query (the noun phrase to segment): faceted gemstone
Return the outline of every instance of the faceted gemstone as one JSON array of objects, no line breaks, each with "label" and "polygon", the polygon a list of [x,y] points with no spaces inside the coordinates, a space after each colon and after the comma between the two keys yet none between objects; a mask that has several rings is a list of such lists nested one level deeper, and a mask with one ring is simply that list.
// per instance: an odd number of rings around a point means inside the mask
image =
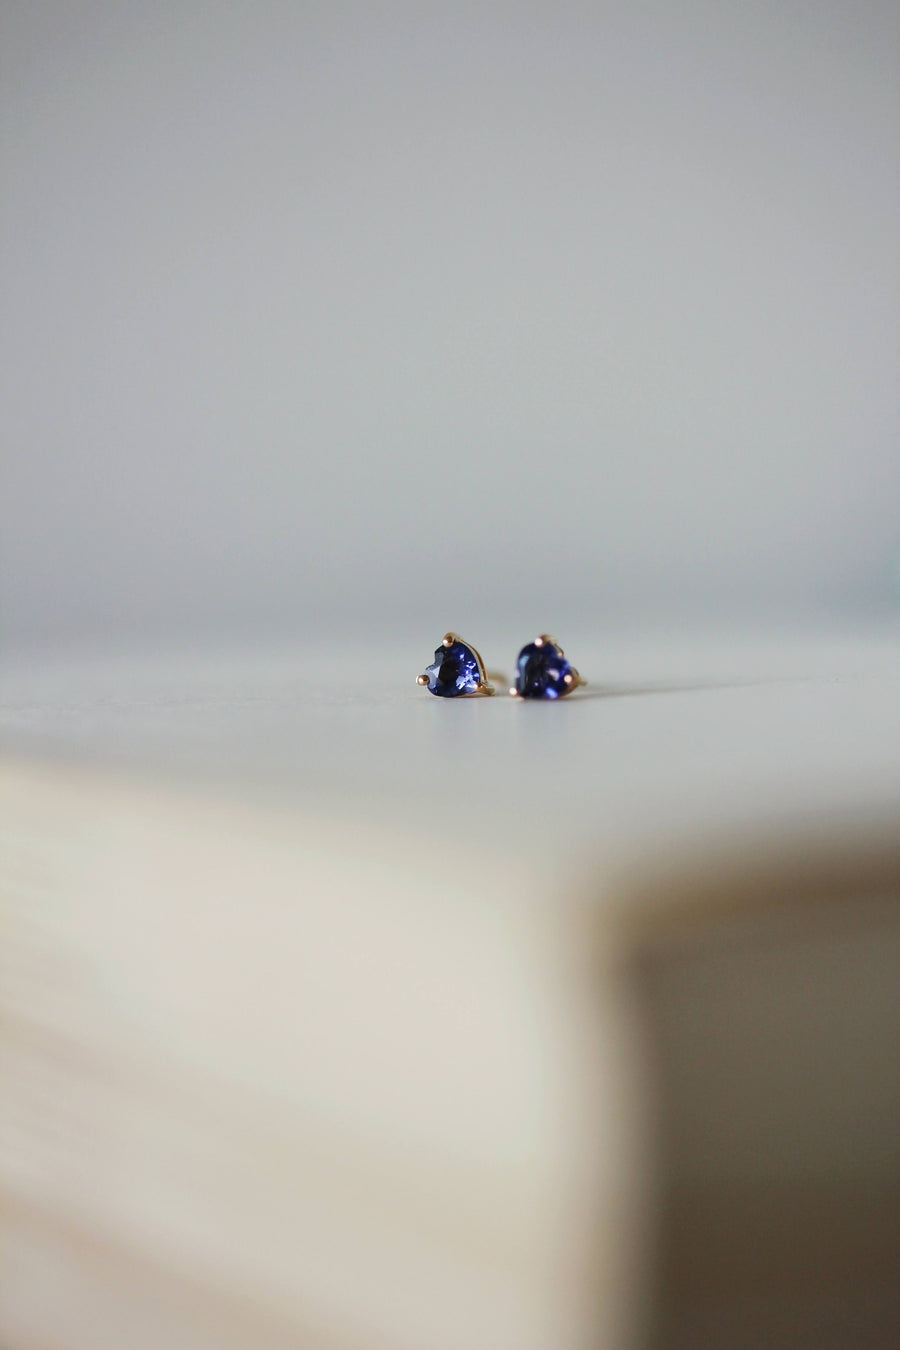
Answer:
[{"label": "faceted gemstone", "polygon": [[531,642],[521,650],[517,661],[516,682],[515,687],[522,697],[533,698],[557,699],[568,692],[569,687],[565,682],[565,677],[570,669],[569,662],[565,659],[556,644],[545,642],[540,645]]},{"label": "faceted gemstone", "polygon": [[425,673],[428,677],[428,687],[431,693],[443,697],[455,697],[476,691],[481,681],[481,674],[478,659],[472,650],[463,642],[455,641],[449,646],[441,646],[435,651],[433,664],[427,667]]}]

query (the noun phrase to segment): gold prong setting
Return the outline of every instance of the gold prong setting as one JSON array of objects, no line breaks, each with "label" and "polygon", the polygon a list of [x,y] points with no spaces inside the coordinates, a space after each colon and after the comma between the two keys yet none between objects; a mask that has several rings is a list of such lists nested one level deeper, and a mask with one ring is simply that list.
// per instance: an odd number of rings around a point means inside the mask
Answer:
[{"label": "gold prong setting", "polygon": [[483,661],[478,651],[455,632],[449,630],[442,638],[440,647],[435,651],[434,662],[417,680],[418,685],[428,687],[431,693],[443,698],[468,698],[492,696],[495,692],[494,686],[488,679]]},{"label": "gold prong setting", "polygon": [[565,656],[565,652],[555,637],[545,633],[539,635],[529,644],[522,648],[517,659],[516,678],[515,684],[509,691],[511,696],[521,699],[538,699],[556,701],[571,694],[574,690],[586,683],[575,668],[570,665]]}]

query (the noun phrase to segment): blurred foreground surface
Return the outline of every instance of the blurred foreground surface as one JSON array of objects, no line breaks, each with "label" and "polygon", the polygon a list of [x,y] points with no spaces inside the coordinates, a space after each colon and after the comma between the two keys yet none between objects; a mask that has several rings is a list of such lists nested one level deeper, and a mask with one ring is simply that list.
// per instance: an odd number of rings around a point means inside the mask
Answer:
[{"label": "blurred foreground surface", "polygon": [[888,634],[565,645],[591,686],[564,704],[436,700],[413,684],[431,649],[390,653],[380,666],[359,649],[154,654],[9,663],[3,677],[3,1011],[0,1181],[5,1249],[0,1328],[4,1347],[337,1347],[341,1350],[635,1350],[639,1347],[889,1347],[900,1337],[896,1276],[900,1209],[900,642]]}]

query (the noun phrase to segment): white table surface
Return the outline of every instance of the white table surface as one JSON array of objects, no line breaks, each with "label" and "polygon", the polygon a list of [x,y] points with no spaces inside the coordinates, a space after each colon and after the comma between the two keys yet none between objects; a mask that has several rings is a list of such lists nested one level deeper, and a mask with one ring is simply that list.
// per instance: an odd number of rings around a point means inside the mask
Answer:
[{"label": "white table surface", "polygon": [[415,676],[431,658],[432,644],[321,644],[67,654],[44,653],[7,660],[0,676],[0,726],[8,753],[54,759],[71,758],[143,769],[238,793],[273,791],[314,812],[376,821],[386,815],[432,837],[492,844],[506,852],[588,854],[596,861],[707,832],[814,822],[830,815],[879,817],[900,807],[900,626],[822,633],[618,634],[596,642],[567,643],[568,653],[591,683],[562,702],[523,702],[508,698],[440,700],[415,685]]},{"label": "white table surface", "polygon": [[[563,703],[436,699],[414,684],[435,643],[372,647],[343,645],[7,658],[1,679],[11,967],[5,1006],[29,1033],[11,1044],[19,1131],[0,1171],[11,1223],[16,1292],[0,1315],[7,1342],[91,1350],[121,1344],[116,1325],[145,1328],[135,1346],[212,1350],[255,1344],[446,1350],[477,1344],[520,1350],[632,1349],[648,1305],[643,1254],[653,1175],[652,1117],[618,942],[595,915],[640,914],[660,875],[686,894],[679,856],[702,869],[708,850],[780,836],[813,840],[812,877],[835,888],[827,849],[841,828],[895,840],[900,812],[900,636],[888,630],[818,635],[623,635],[565,644],[590,685]],[[229,1298],[241,1289],[285,1334],[246,1328]],[[197,1323],[164,1312],[172,1278],[197,1297]],[[741,887],[741,869],[720,873],[726,897]],[[57,1130],[41,1129],[51,1104]]]}]

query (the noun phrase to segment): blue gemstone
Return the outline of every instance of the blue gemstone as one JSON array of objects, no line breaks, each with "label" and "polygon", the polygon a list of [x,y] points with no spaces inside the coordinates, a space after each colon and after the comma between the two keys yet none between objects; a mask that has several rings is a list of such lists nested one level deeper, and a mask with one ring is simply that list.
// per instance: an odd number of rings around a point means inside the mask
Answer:
[{"label": "blue gemstone", "polygon": [[535,643],[527,644],[518,655],[515,687],[521,697],[530,698],[557,699],[568,692],[569,686],[564,679],[570,669],[569,663],[555,644],[548,642],[539,645]]},{"label": "blue gemstone", "polygon": [[478,659],[472,649],[462,642],[455,641],[449,646],[441,646],[435,652],[433,664],[427,667],[425,673],[428,677],[428,687],[431,693],[443,697],[454,697],[477,691],[481,683],[481,671]]}]

